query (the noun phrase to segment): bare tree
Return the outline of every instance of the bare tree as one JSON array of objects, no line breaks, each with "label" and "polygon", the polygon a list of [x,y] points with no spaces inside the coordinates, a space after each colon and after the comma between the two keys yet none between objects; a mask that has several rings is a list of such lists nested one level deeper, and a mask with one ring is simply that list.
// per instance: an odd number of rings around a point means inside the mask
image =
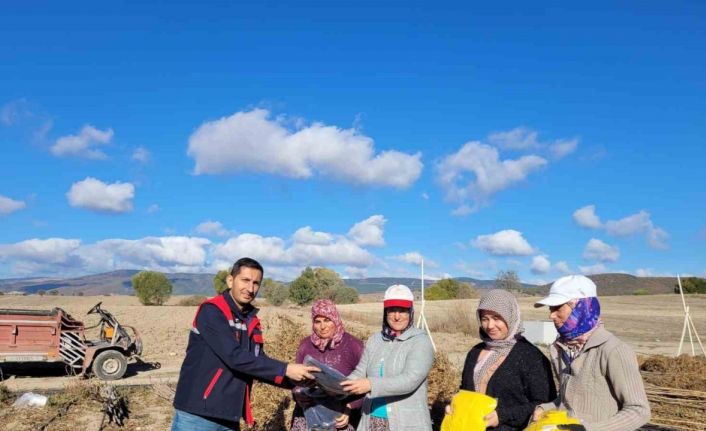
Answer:
[{"label": "bare tree", "polygon": [[496,274],[495,287],[501,289],[512,291],[516,291],[521,289],[521,284],[518,276],[516,271],[512,270],[501,270]]}]

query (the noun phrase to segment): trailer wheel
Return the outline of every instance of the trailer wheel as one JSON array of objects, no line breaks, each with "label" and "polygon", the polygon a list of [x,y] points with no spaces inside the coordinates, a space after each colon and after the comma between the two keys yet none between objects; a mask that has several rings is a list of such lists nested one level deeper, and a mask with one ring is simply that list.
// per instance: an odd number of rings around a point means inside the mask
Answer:
[{"label": "trailer wheel", "polygon": [[92,367],[93,373],[102,380],[116,380],[122,378],[127,369],[127,360],[123,354],[116,350],[107,350],[98,354],[93,362]]}]

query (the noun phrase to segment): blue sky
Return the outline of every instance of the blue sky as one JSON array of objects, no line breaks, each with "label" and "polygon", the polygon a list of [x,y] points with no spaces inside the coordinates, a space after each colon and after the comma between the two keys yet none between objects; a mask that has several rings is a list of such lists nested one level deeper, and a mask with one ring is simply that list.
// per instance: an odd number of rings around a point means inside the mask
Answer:
[{"label": "blue sky", "polygon": [[5,5],[0,20],[0,169],[0,277],[85,274],[123,268],[213,272],[245,254],[263,260],[268,275],[290,280],[306,265],[334,267],[345,276],[417,275],[419,257],[425,256],[428,275],[493,278],[500,269],[514,269],[527,282],[546,282],[566,273],[627,272],[640,275],[706,274],[706,5],[702,2],[598,2],[573,6],[560,2],[505,2],[501,5],[467,2],[251,2],[227,2],[17,3]]}]

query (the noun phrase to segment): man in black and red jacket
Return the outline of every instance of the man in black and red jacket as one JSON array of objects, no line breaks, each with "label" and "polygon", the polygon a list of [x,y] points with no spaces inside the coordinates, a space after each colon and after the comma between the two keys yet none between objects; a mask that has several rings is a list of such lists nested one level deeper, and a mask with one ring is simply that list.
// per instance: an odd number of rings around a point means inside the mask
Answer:
[{"label": "man in black and red jacket", "polygon": [[316,368],[297,364],[289,364],[267,357],[263,350],[263,340],[260,322],[256,315],[258,310],[251,305],[258,292],[264,272],[262,267],[255,259],[243,258],[235,262],[226,280],[229,289],[222,294],[208,300],[200,305],[193,322],[186,353],[181,369],[173,405],[176,410],[172,425],[172,431],[210,431],[239,430],[239,422],[242,417],[250,426],[254,423],[250,402],[251,387],[254,379],[278,385],[285,385],[285,377],[295,381],[313,378],[311,372],[320,371]]}]

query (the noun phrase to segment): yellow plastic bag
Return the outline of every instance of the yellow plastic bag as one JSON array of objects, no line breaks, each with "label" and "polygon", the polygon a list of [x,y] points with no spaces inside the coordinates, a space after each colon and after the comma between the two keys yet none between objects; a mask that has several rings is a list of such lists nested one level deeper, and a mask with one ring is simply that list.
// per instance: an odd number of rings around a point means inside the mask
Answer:
[{"label": "yellow plastic bag", "polygon": [[578,424],[582,423],[578,419],[568,416],[566,411],[560,410],[550,410],[543,413],[537,422],[532,423],[523,431],[558,431],[557,425],[567,425]]},{"label": "yellow plastic bag", "polygon": [[445,416],[441,426],[441,431],[486,431],[486,424],[483,418],[497,408],[497,400],[484,394],[472,391],[460,390],[453,398],[451,403],[453,414]]}]

